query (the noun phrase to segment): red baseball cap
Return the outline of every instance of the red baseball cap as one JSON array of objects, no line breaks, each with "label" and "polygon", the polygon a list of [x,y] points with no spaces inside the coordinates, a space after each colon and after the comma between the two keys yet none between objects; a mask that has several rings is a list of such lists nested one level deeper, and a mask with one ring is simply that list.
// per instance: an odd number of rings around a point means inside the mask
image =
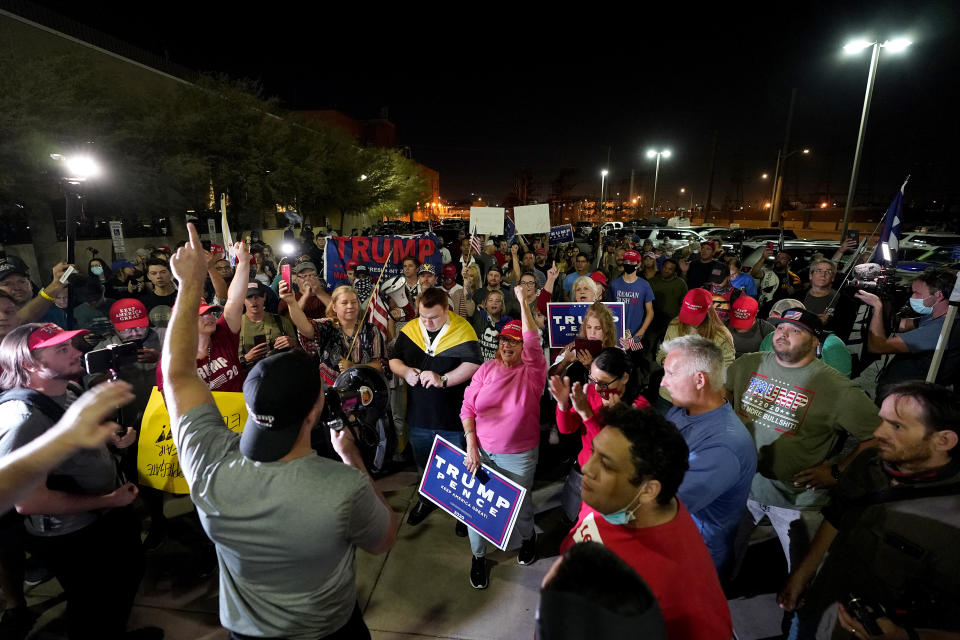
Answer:
[{"label": "red baseball cap", "polygon": [[547,249],[540,247],[535,250],[535,254],[538,255],[547,255]]},{"label": "red baseball cap", "polygon": [[729,320],[730,327],[737,329],[749,329],[753,324],[758,311],[758,301],[752,297],[745,295],[740,295],[731,305]]},{"label": "red baseball cap", "polygon": [[590,276],[591,279],[597,283],[606,286],[608,285],[607,278],[603,273],[599,271],[594,271]]},{"label": "red baseball cap", "polygon": [[149,319],[147,310],[144,304],[138,300],[130,298],[118,300],[112,304],[109,310],[109,318],[115,329],[119,331],[132,328],[145,327],[149,326]]},{"label": "red baseball cap", "polygon": [[640,263],[640,254],[636,251],[630,250],[625,252],[622,258],[621,262],[625,262]]},{"label": "red baseball cap", "polygon": [[359,267],[359,262],[355,260],[349,260],[346,266],[347,271],[348,270],[355,269],[358,265]]},{"label": "red baseball cap", "polygon": [[442,272],[444,276],[451,276],[455,277],[457,273],[457,267],[453,263],[449,263],[442,266]]},{"label": "red baseball cap", "polygon": [[198,316],[201,316],[215,309],[222,310],[222,308],[220,305],[200,304],[198,311]]},{"label": "red baseball cap", "polygon": [[498,338],[505,338],[520,342],[523,340],[522,333],[522,323],[518,320],[514,320],[507,323],[501,330],[498,335]]},{"label": "red baseball cap", "polygon": [[28,338],[28,347],[30,351],[59,345],[72,339],[76,336],[88,334],[90,332],[85,329],[66,331],[54,323],[47,323],[32,331]]},{"label": "red baseball cap", "polygon": [[697,326],[702,323],[713,303],[713,298],[711,293],[704,289],[697,288],[689,291],[684,297],[679,315],[679,320],[684,323],[693,326]]}]

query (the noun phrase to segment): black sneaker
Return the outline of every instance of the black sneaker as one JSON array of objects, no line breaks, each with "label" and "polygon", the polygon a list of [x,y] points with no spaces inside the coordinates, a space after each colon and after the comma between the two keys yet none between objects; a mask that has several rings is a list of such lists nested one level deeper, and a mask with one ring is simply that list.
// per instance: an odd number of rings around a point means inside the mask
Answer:
[{"label": "black sneaker", "polygon": [[536,562],[538,558],[537,547],[537,537],[535,532],[532,537],[523,541],[517,556],[518,563],[521,565],[530,565]]},{"label": "black sneaker", "polygon": [[472,586],[476,589],[486,589],[489,584],[486,568],[485,558],[481,557],[473,557],[470,574],[470,581]]}]

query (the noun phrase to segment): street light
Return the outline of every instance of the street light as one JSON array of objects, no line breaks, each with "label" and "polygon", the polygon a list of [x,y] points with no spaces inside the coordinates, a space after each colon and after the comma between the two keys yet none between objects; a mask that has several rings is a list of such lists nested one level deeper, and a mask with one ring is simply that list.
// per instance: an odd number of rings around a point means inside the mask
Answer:
[{"label": "street light", "polygon": [[868,48],[872,47],[871,61],[868,73],[865,95],[850,181],[844,213],[841,237],[845,237],[848,227],[856,186],[861,159],[862,149],[879,59],[880,49],[886,47],[892,54],[904,51],[912,42],[905,38],[898,38],[884,42],[860,40],[850,42],[842,48],[846,54],[855,54]]},{"label": "street light", "polygon": [[598,216],[603,214],[601,213],[605,211],[605,209],[603,206],[604,198],[604,190],[605,178],[609,173],[607,169],[603,169],[601,172],[601,183],[600,202],[601,212],[598,212]]},{"label": "street light", "polygon": [[657,192],[659,169],[661,156],[668,159],[671,155],[671,151],[669,149],[665,149],[658,151],[654,149],[649,149],[646,156],[650,159],[656,158],[656,164],[654,188],[653,192],[652,207],[653,215],[656,215],[657,197]]},{"label": "street light", "polygon": [[[693,205],[693,194],[691,190],[689,193],[690,203],[688,211],[692,213]],[[680,194],[684,194],[687,193],[687,189],[685,187],[681,187],[680,192]]]}]

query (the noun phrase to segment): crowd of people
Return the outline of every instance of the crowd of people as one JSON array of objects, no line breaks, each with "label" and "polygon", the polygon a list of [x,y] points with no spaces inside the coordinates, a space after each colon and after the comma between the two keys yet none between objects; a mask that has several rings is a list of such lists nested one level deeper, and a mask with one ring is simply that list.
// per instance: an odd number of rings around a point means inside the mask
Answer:
[{"label": "crowd of people", "polygon": [[[647,637],[730,639],[734,632],[725,592],[744,562],[753,528],[767,520],[779,539],[789,574],[778,597],[790,638],[815,638],[820,627],[861,638],[960,638],[960,555],[954,547],[960,525],[960,470],[958,466],[960,331],[951,326],[936,383],[924,382],[943,328],[956,273],[933,267],[913,280],[906,314],[871,291],[838,289],[854,257],[851,243],[800,266],[768,245],[754,265],[710,242],[677,250],[625,235],[607,239],[589,256],[575,244],[550,245],[547,238],[462,238],[439,249],[440,263],[404,256],[400,276],[381,280],[369,265],[347,260],[335,287],[323,279],[325,239],[305,234],[299,251],[278,260],[268,244],[239,242],[221,252],[189,227],[189,239],[174,247],[148,247],[111,263],[91,258],[85,272],[64,279],[68,264],[57,264],[45,286],[13,255],[0,260],[0,572],[5,609],[0,624],[3,638],[26,637],[36,617],[23,596],[27,563],[56,577],[65,591],[69,638],[162,638],[160,628],[125,629],[147,557],[169,534],[160,491],[136,484],[137,430],[154,386],[162,392],[195,513],[220,572],[220,618],[232,638],[369,638],[355,593],[354,549],[385,552],[395,543],[397,518],[371,477],[412,466],[423,473],[436,435],[463,449],[468,471],[494,470],[526,489],[509,546],[525,566],[543,555],[535,525],[534,482],[544,447],[565,452],[569,468],[560,499],[567,528],[556,563],[545,578],[536,626],[540,638],[628,637],[615,629],[644,629]],[[373,466],[350,427],[316,438],[327,390],[344,372],[364,366],[385,380],[390,459]],[[456,520],[455,535],[468,538],[471,561],[463,570],[473,588],[486,589],[491,577],[485,538]],[[549,342],[550,302],[579,303],[577,338],[562,347]],[[249,417],[241,435],[225,428],[211,392],[242,392]],[[133,343],[133,356],[112,366],[113,377],[83,368],[84,354]],[[408,513],[407,524],[417,527],[438,507],[422,496]],[[876,385],[863,386],[862,373],[877,358],[887,358]],[[370,321],[379,306],[387,310],[383,323]],[[304,545],[301,531],[325,532]],[[621,320],[608,303],[623,303]]]}]

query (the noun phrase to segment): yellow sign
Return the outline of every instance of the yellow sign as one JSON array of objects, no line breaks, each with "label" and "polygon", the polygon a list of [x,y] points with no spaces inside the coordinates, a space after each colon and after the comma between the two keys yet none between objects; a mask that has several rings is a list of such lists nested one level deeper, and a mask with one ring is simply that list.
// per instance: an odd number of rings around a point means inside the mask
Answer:
[{"label": "yellow sign", "polygon": [[[175,494],[189,494],[189,488],[182,472],[169,423],[169,418],[162,394],[154,387],[144,413],[139,436],[137,465],[140,484]],[[247,413],[242,392],[211,392],[226,426],[237,433],[241,433],[247,418]]]}]

